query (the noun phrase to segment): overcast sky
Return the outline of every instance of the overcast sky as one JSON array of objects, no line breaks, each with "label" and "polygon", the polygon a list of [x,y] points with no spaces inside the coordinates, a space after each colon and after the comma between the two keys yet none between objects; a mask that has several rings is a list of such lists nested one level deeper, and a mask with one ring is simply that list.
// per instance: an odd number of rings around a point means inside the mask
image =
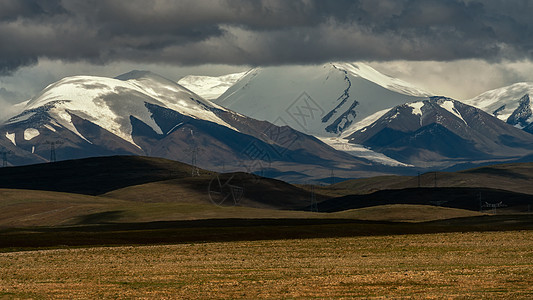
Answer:
[{"label": "overcast sky", "polygon": [[483,91],[521,81],[533,81],[533,1],[459,0],[259,0],[154,0],[93,1],[89,0],[0,0],[0,104],[4,113],[5,103],[21,102],[49,84],[65,76],[80,74],[114,76],[135,69],[148,69],[173,79],[189,74],[217,75],[244,70],[254,66],[289,64],[318,64],[330,61],[366,61],[382,72],[414,83],[434,93],[462,99],[472,97]]}]

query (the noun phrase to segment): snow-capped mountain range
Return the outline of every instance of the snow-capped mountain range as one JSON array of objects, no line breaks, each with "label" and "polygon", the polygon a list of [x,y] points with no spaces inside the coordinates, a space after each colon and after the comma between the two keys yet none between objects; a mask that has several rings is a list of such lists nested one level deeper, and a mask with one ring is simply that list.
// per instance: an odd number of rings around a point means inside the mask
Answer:
[{"label": "snow-capped mountain range", "polygon": [[521,83],[487,92],[464,103],[444,97],[436,97],[408,83],[382,74],[362,63],[328,63],[323,65],[266,67],[220,77],[186,76],[177,83],[147,71],[133,71],[114,78],[87,76],[68,77],[50,85],[30,100],[18,105],[20,112],[0,125],[0,146],[10,153],[9,164],[17,165],[48,161],[53,146],[61,159],[123,154],[155,156],[196,163],[199,167],[220,171],[248,171],[296,182],[326,178],[334,169],[337,177],[348,178],[449,168],[457,166],[528,160],[533,154],[533,114],[529,95],[533,90],[533,83]]},{"label": "snow-capped mountain range", "polygon": [[329,63],[322,65],[298,66],[278,66],[259,68],[254,69],[248,72],[215,101],[219,105],[259,120],[265,120],[280,125],[286,125],[303,132],[321,137],[332,137],[339,136],[353,124],[376,112],[396,105],[421,99],[430,95],[428,93],[400,80],[383,75],[369,66],[361,63]]},{"label": "snow-capped mountain range", "polygon": [[248,171],[278,177],[288,172],[290,179],[327,177],[333,167],[339,174],[370,169],[372,164],[367,160],[355,158],[343,152],[334,150],[314,137],[299,132],[289,127],[279,127],[265,121],[258,121],[226,109],[203,98],[177,83],[147,71],[133,71],[114,78],[83,76],[68,77],[50,85],[28,102],[23,111],[0,126],[0,146],[10,151],[10,164],[16,165],[48,161],[51,151],[51,143],[58,144],[55,150],[59,159],[67,159],[120,154],[146,155],[173,159],[196,164],[200,167],[220,171]]}]

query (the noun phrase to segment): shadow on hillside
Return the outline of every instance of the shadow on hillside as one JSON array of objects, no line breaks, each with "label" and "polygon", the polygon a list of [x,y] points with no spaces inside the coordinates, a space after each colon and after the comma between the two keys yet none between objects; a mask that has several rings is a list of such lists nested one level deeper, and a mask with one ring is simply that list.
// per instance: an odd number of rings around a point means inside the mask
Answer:
[{"label": "shadow on hillside", "polygon": [[76,224],[79,225],[100,224],[105,223],[110,223],[116,221],[121,217],[124,212],[125,211],[109,211],[105,212],[89,214],[84,216],[81,216]]},{"label": "shadow on hillside", "polygon": [[529,176],[522,174],[511,171],[513,170],[509,170],[498,168],[485,167],[483,168],[476,169],[464,171],[463,173],[478,174],[485,174],[498,176],[502,177],[506,177],[518,179],[529,180],[530,178]]}]

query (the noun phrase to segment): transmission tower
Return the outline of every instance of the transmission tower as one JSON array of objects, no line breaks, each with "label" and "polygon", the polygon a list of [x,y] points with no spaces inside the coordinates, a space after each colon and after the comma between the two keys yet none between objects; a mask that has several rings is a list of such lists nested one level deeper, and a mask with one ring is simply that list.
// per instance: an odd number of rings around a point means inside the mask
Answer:
[{"label": "transmission tower", "polygon": [[198,155],[203,150],[198,147],[194,138],[194,134],[192,128],[190,132],[191,133],[191,137],[192,143],[191,147],[186,151],[191,154],[191,164],[192,168],[191,173],[192,176],[200,176],[200,171],[197,165],[197,161]]},{"label": "transmission tower", "polygon": [[7,150],[4,148],[3,147],[0,153],[2,154],[2,167],[7,167],[8,160],[7,157],[8,155],[14,153],[11,151]]},{"label": "transmission tower", "polygon": [[49,140],[45,141],[45,144],[49,144],[50,146],[50,162],[55,162],[57,161],[56,154],[56,145],[60,145],[64,144],[64,142],[59,140],[53,141],[47,141]]},{"label": "transmission tower", "polygon": [[191,154],[191,162],[192,170],[191,174],[193,177],[196,176],[200,176],[199,167],[198,169],[197,162],[197,157],[200,150],[200,149],[198,146],[194,145],[189,150],[189,151]]},{"label": "transmission tower", "polygon": [[310,185],[311,195],[311,211],[314,212],[318,212],[318,207],[316,198],[315,187],[314,185]]}]

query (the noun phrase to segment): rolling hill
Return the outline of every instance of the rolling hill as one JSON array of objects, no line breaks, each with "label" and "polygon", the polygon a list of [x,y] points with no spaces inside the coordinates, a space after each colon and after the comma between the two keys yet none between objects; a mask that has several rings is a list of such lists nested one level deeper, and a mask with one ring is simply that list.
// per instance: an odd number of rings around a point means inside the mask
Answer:
[{"label": "rolling hill", "polygon": [[321,193],[327,194],[333,196],[342,196],[350,194],[366,194],[382,190],[424,187],[459,187],[488,188],[511,191],[512,192],[533,195],[533,187],[531,183],[533,180],[533,163],[513,163],[509,164],[499,164],[481,167],[455,172],[430,172],[424,173],[419,176],[383,176],[368,178],[343,181],[320,189]]}]

